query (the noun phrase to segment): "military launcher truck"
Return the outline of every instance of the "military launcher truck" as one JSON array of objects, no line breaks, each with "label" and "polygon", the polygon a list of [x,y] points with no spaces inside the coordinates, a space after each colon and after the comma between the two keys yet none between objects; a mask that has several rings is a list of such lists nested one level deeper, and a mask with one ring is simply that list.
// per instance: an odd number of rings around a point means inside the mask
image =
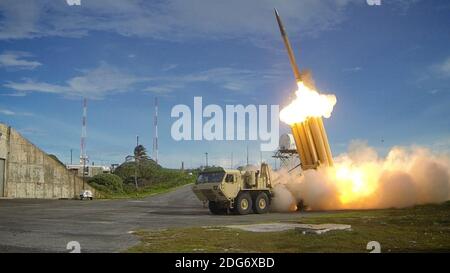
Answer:
[{"label": "military launcher truck", "polygon": [[269,167],[266,163],[262,163],[259,170],[228,170],[219,167],[208,169],[200,173],[196,182],[192,189],[197,197],[206,204],[206,201],[212,214],[227,214],[230,212],[242,215],[248,214],[252,211],[258,214],[267,213],[273,196],[271,178],[271,172]]}]

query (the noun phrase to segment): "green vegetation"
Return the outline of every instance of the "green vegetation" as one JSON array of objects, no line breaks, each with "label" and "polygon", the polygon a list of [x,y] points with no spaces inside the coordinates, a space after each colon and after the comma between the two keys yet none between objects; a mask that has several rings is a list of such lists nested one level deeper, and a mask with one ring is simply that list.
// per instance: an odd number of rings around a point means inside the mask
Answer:
[{"label": "green vegetation", "polygon": [[366,248],[368,241],[378,241],[381,245],[381,252],[450,252],[450,201],[440,205],[427,205],[404,209],[328,212],[314,214],[305,212],[305,217],[299,217],[297,222],[314,224],[325,223],[339,223],[352,225],[352,231],[333,231],[320,235],[306,234],[293,230],[281,232],[260,233],[250,232],[222,227],[200,227],[178,228],[156,231],[140,231],[136,234],[142,239],[140,244],[130,249],[129,252],[370,252]]},{"label": "green vegetation", "polygon": [[150,159],[146,160],[141,160],[140,162],[136,162],[132,161],[121,164],[113,173],[117,175],[122,178],[125,184],[133,184],[134,186],[135,180],[135,175],[137,175],[138,181],[138,187],[153,183],[153,182],[157,182],[160,178],[159,174],[164,169],[154,161]]},{"label": "green vegetation", "polygon": [[154,194],[168,191],[176,187],[188,184],[195,182],[196,176],[180,170],[174,170],[163,168],[147,156],[145,149],[141,144],[134,149],[134,155],[129,157],[128,161],[123,163],[114,170],[113,174],[100,174],[89,179],[88,183],[96,189],[100,191],[105,198],[139,198]]},{"label": "green vegetation", "polygon": [[210,166],[212,167],[207,167],[206,169],[206,167],[201,171],[206,173],[208,172],[209,174],[209,172],[213,173],[220,172],[225,172],[225,171],[222,167]]},{"label": "green vegetation", "polygon": [[91,178],[88,182],[91,186],[105,194],[123,194],[124,192],[123,186],[123,182],[122,178],[114,174],[98,174]]}]

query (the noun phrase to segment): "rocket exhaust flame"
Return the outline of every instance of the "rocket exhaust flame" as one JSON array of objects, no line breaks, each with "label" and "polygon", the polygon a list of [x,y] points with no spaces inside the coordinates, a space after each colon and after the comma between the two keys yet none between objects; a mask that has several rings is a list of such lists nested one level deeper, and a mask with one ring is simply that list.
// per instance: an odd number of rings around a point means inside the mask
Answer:
[{"label": "rocket exhaust flame", "polygon": [[280,120],[288,124],[292,125],[296,123],[300,123],[304,121],[309,117],[322,117],[329,118],[337,101],[335,95],[320,94],[315,90],[309,88],[302,82],[298,82],[298,89],[295,93],[297,97],[291,103],[280,111]]},{"label": "rocket exhaust flame", "polygon": [[294,203],[293,202],[289,208],[289,211],[292,212],[298,211],[297,210],[297,205]]}]

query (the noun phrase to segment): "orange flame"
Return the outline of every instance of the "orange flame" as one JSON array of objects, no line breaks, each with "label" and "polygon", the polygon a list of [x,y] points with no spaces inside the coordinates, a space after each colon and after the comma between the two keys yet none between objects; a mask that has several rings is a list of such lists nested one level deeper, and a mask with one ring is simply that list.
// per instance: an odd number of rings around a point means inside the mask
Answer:
[{"label": "orange flame", "polygon": [[298,89],[295,93],[296,97],[291,103],[280,111],[280,119],[284,122],[290,125],[301,122],[305,120],[309,117],[322,117],[329,118],[333,110],[334,105],[336,104],[337,100],[335,95],[320,94],[315,90],[311,89],[305,86],[303,82],[298,82]]},{"label": "orange flame", "polygon": [[297,211],[297,206],[295,202],[294,202],[290,205],[289,210],[290,212],[294,212]]}]

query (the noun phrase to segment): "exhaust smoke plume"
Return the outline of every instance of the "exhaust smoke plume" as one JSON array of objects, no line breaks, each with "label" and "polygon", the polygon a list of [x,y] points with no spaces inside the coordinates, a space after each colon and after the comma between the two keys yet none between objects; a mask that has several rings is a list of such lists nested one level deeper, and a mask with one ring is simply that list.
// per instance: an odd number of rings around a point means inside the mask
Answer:
[{"label": "exhaust smoke plume", "polygon": [[316,210],[388,208],[394,207],[399,208],[406,207],[418,204],[435,203],[446,201],[450,199],[450,157],[443,155],[438,155],[423,147],[395,147],[391,149],[385,158],[380,158],[375,150],[359,140],[350,144],[349,151],[335,158],[335,166],[330,168],[322,168],[304,171],[302,175],[290,173],[286,170],[281,170],[275,173],[275,196],[273,200],[273,209],[279,211],[292,211],[295,205],[302,200],[309,209]]}]

